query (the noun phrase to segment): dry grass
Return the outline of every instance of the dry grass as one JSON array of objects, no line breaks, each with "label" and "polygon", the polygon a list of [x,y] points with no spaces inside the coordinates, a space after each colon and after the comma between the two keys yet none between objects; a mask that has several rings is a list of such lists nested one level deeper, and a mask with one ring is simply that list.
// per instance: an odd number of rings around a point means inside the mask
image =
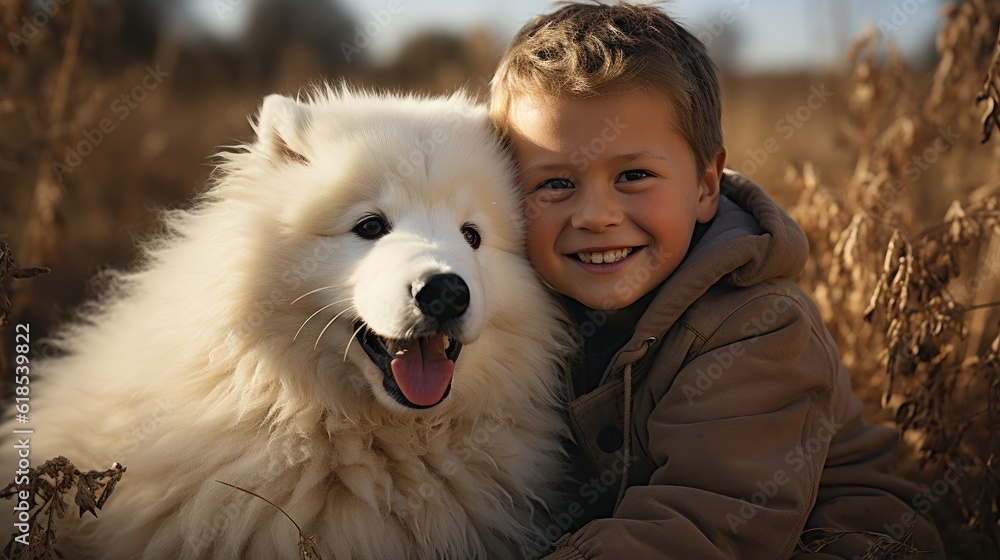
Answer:
[{"label": "dry grass", "polygon": [[906,560],[908,555],[915,555],[924,552],[912,546],[913,526],[911,525],[898,540],[887,535],[871,532],[844,531],[825,529],[813,529],[805,532],[804,535],[813,532],[820,533],[824,536],[812,541],[807,545],[800,547],[804,552],[818,553],[823,551],[827,546],[848,535],[855,534],[862,534],[874,542],[857,560]]},{"label": "dry grass", "polygon": [[[910,455],[902,470],[929,485],[955,464],[969,468],[932,509],[954,557],[996,558],[1000,547],[1000,436],[1000,331],[997,312],[1000,296],[1000,144],[991,136],[998,124],[1000,47],[997,43],[1000,3],[977,0],[949,7],[937,43],[941,57],[929,90],[921,88],[890,47],[884,64],[878,60],[875,34],[861,37],[852,48],[851,117],[841,124],[859,153],[853,175],[841,186],[824,185],[817,167],[808,163],[789,171],[789,180],[801,194],[791,212],[808,231],[813,259],[801,282],[814,293],[837,340],[860,393],[875,416],[891,416],[904,432]],[[872,558],[899,558],[901,544],[880,541],[872,548]],[[929,213],[950,197],[942,216]]]}]

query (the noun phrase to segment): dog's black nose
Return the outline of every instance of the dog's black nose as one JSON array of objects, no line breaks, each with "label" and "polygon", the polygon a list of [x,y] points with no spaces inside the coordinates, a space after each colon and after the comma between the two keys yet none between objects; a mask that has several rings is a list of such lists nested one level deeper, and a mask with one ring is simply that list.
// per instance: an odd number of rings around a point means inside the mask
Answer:
[{"label": "dog's black nose", "polygon": [[462,315],[468,308],[470,298],[468,286],[461,277],[455,274],[438,274],[431,276],[415,296],[419,307],[426,316],[437,320],[439,324]]}]

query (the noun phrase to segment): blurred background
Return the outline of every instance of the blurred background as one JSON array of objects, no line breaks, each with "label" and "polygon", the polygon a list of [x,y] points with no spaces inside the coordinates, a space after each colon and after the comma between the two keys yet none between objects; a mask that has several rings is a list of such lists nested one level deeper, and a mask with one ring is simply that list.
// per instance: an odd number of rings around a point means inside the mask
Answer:
[{"label": "blurred background", "polygon": [[[1000,21],[1000,1],[984,0],[677,0],[662,5],[709,46],[723,77],[724,127],[730,167],[750,176],[790,209],[808,232],[814,258],[800,280],[819,302],[874,421],[895,422],[906,430],[910,470],[930,485],[957,459],[971,461],[978,470],[936,502],[932,514],[945,528],[955,557],[994,558],[1000,548],[1000,475],[995,434],[1000,416],[1000,371],[996,355],[998,314],[992,303],[1000,299],[1000,235],[996,223],[1000,176],[998,138],[982,142],[989,122],[991,69]],[[555,6],[549,1],[513,0],[494,2],[395,0],[0,0],[0,238],[9,244],[17,266],[48,266],[53,272],[27,280],[0,279],[8,297],[10,323],[30,323],[32,334],[45,335],[96,289],[91,279],[103,269],[126,267],[138,256],[137,243],[158,231],[160,209],[187,206],[213,170],[211,155],[224,146],[253,139],[249,122],[264,95],[275,92],[294,94],[310,84],[326,80],[397,90],[444,94],[463,87],[485,99],[489,80],[505,46],[522,24]],[[941,229],[959,233],[919,255],[940,265],[917,266],[910,275],[885,278],[901,244],[892,245],[894,231],[909,241],[913,255]],[[908,302],[873,298],[874,287],[885,283],[881,298],[912,278],[935,288]],[[7,325],[0,365],[9,380],[13,336]],[[927,313],[901,331],[899,318],[915,308]],[[908,353],[909,360],[892,362],[895,353]],[[964,391],[943,390],[950,383]]]},{"label": "blurred background", "polygon": [[[46,264],[57,272],[32,282],[27,294],[12,301],[20,313],[44,293],[45,306],[31,305],[29,319],[43,330],[83,298],[89,278],[101,267],[126,265],[135,255],[135,241],[155,227],[158,207],[182,205],[202,187],[212,168],[210,157],[220,146],[251,139],[249,121],[264,94],[275,92],[293,94],[316,81],[345,79],[354,84],[433,93],[450,92],[461,86],[483,95],[501,52],[521,24],[554,6],[549,1],[509,0],[501,3],[405,0],[363,2],[359,0],[37,0],[3,0],[0,16],[5,43],[0,52],[0,233],[7,235],[21,265]],[[928,78],[935,62],[934,36],[941,24],[941,0],[677,0],[664,6],[709,45],[724,75],[725,131],[731,165],[773,189],[782,189],[785,160],[800,160],[821,150],[834,160],[830,173],[849,175],[853,163],[836,124],[845,107],[846,51],[852,40],[866,28],[897,44],[918,77]],[[780,157],[752,158],[770,136],[781,142]],[[808,107],[813,87],[834,93]]]}]

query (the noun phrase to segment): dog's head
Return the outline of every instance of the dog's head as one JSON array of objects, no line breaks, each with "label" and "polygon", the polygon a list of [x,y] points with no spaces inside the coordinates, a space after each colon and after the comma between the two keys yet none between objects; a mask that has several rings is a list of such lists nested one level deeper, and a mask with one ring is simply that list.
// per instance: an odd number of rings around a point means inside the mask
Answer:
[{"label": "dog's head", "polygon": [[[266,97],[256,125],[258,141],[226,164],[228,173],[216,188],[225,198],[257,209],[258,230],[262,276],[254,280],[257,294],[280,294],[286,301],[279,301],[264,330],[267,336],[294,339],[285,357],[308,355],[315,372],[310,382],[330,399],[343,398],[343,392],[372,394],[382,405],[401,412],[441,407],[460,386],[466,392],[488,392],[496,388],[480,372],[493,366],[483,360],[517,359],[496,354],[497,345],[508,351],[515,343],[503,337],[538,338],[535,328],[551,328],[544,319],[525,329],[517,324],[529,313],[553,315],[552,306],[523,255],[520,198],[514,185],[513,164],[488,125],[485,109],[462,96],[428,99],[327,90],[304,102],[277,95]],[[494,346],[484,354],[482,345]]]}]

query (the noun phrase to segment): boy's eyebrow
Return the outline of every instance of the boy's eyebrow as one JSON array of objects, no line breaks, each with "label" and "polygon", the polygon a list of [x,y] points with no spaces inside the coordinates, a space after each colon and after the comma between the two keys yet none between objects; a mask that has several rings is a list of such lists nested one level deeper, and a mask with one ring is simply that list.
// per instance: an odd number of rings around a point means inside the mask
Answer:
[{"label": "boy's eyebrow", "polygon": [[538,171],[565,171],[570,168],[566,164],[554,163],[547,164],[543,163],[530,166],[521,170],[521,174],[525,174]]},{"label": "boy's eyebrow", "polygon": [[645,150],[637,152],[619,155],[611,158],[612,162],[620,165],[630,163],[637,160],[647,158],[660,160],[668,162],[670,161],[667,157]]},{"label": "boy's eyebrow", "polygon": [[[660,160],[666,162],[670,161],[667,157],[645,150],[640,151],[611,157],[610,162],[616,165],[624,165],[644,158]],[[561,163],[541,163],[521,169],[521,174],[526,174],[541,171],[568,171],[572,166]]]}]

